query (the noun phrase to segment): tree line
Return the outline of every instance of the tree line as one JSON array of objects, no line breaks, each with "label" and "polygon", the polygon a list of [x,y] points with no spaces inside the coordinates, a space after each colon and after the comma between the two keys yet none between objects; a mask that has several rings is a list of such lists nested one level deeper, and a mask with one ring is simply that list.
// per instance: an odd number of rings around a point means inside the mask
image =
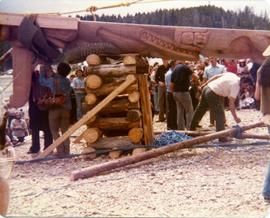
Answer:
[{"label": "tree line", "polygon": [[[268,16],[266,12],[260,15],[256,15],[253,8],[247,6],[243,9],[238,11],[226,10],[222,8],[210,5],[204,5],[206,6],[193,7],[189,8],[157,10],[155,12],[145,13],[137,13],[134,15],[119,16],[113,15],[106,15],[96,16],[97,21],[112,22],[125,23],[148,24],[158,25],[181,26],[208,27],[219,28],[249,29],[270,30],[270,24]],[[81,16],[75,16],[83,20],[93,20],[92,15],[87,15]]]}]

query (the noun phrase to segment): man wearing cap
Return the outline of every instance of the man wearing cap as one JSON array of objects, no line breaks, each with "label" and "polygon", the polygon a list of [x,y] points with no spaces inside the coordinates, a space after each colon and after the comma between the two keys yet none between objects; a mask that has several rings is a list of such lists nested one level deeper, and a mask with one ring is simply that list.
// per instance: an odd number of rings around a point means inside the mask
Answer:
[{"label": "man wearing cap", "polygon": [[[191,130],[195,130],[200,121],[208,109],[212,112],[214,117],[216,121],[216,131],[221,131],[225,129],[224,108],[224,97],[229,97],[229,108],[234,119],[238,124],[241,120],[238,117],[236,113],[235,106],[235,100],[239,92],[240,88],[240,78],[233,73],[227,72],[222,74],[214,76],[206,82],[206,86],[203,88],[201,100],[198,105],[193,116],[190,127]],[[220,139],[221,142],[224,139]]]}]

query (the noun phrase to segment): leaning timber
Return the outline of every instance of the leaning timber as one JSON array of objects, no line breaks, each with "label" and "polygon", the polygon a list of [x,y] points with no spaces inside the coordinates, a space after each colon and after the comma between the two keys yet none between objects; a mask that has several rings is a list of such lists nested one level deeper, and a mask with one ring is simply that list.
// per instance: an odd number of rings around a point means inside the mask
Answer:
[{"label": "leaning timber", "polygon": [[[168,145],[157,149],[146,151],[146,152],[116,160],[90,167],[72,172],[71,177],[72,180],[76,180],[81,179],[92,177],[98,175],[103,172],[108,172],[108,171],[122,167],[136,163],[162,155],[179,150],[179,149],[188,148],[192,147],[194,145],[203,143],[212,140],[222,137],[226,137],[230,136],[231,137],[239,131],[235,128],[231,128],[226,130],[195,138],[181,142]],[[244,131],[257,127],[263,126],[265,124],[262,122],[258,122],[256,123],[247,125],[240,128]]]}]

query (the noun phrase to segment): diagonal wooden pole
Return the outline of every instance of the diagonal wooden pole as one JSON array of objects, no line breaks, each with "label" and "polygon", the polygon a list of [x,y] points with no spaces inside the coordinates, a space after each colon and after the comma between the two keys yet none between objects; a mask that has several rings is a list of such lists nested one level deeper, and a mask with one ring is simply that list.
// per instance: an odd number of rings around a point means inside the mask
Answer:
[{"label": "diagonal wooden pole", "polygon": [[136,77],[133,75],[128,75],[125,82],[124,82],[109,95],[104,99],[90,111],[86,114],[77,122],[73,125],[62,135],[57,139],[46,149],[40,154],[35,158],[39,159],[37,158],[43,158],[50,154],[53,150],[61,144],[73,133],[83,125],[100,111],[118,95],[134,82],[136,81]]},{"label": "diagonal wooden pole", "polygon": [[[193,147],[191,146],[202,143],[222,137],[232,136],[238,132],[237,127],[229,129],[202,136],[188,140],[177,143],[172,144],[159,148],[151,150],[135,155],[104,163],[98,165],[75,171],[73,171],[71,176],[71,180],[75,180],[87,178],[95,176],[101,173],[106,172],[122,167],[126,166],[143,161],[149,159],[157,157],[180,149]],[[257,127],[264,126],[264,122],[259,122],[240,127],[244,131]]]}]

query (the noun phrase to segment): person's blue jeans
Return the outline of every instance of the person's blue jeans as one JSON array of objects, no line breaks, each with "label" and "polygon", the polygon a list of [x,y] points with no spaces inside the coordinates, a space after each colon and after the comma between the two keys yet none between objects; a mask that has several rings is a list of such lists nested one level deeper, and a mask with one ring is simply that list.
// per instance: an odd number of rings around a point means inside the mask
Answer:
[{"label": "person's blue jeans", "polygon": [[[270,200],[270,163],[269,161],[267,173],[265,179],[263,190],[263,194],[262,192],[264,198],[269,198]],[[268,132],[270,135],[270,126],[268,126]]]},{"label": "person's blue jeans", "polygon": [[82,102],[85,97],[85,93],[75,93],[76,102],[77,112],[76,110],[77,114],[77,120],[81,120],[79,119],[83,116],[82,107]]}]

